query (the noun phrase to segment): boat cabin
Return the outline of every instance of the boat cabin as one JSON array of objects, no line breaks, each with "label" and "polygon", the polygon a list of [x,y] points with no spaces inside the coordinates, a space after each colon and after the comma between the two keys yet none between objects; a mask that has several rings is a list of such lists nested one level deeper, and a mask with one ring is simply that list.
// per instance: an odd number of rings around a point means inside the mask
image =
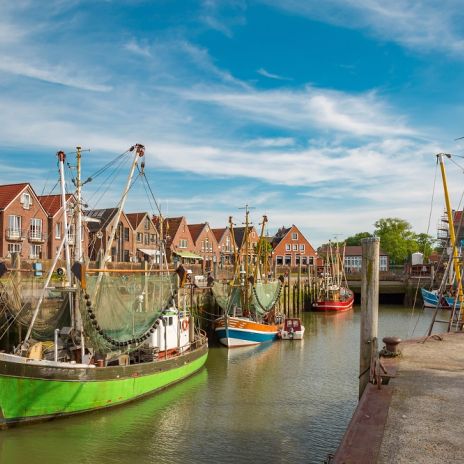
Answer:
[{"label": "boat cabin", "polygon": [[188,349],[190,341],[189,334],[189,330],[191,319],[187,313],[179,312],[173,310],[166,313],[163,317],[161,323],[152,334],[149,340],[149,346],[152,348],[158,348],[160,352],[168,352],[177,351],[182,352]]},{"label": "boat cabin", "polygon": [[301,323],[300,319],[296,318],[287,318],[289,319],[285,319],[284,326],[284,330],[288,332],[296,332],[301,330]]}]

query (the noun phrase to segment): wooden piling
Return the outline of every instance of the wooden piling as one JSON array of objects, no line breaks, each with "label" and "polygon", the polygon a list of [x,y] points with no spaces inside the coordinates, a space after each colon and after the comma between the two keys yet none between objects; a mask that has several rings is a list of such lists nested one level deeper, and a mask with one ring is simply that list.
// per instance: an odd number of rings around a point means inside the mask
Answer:
[{"label": "wooden piling", "polygon": [[370,237],[361,240],[362,248],[362,271],[361,298],[361,315],[360,338],[360,366],[359,389],[359,397],[361,397],[364,390],[369,382],[370,374],[371,358],[373,354],[373,346],[377,345],[378,324],[379,284],[379,257],[380,239],[376,237]]},{"label": "wooden piling", "polygon": [[290,304],[291,286],[291,269],[290,267],[288,268],[287,279],[288,290],[287,297],[288,298],[287,305],[287,316],[291,315],[290,314]]}]

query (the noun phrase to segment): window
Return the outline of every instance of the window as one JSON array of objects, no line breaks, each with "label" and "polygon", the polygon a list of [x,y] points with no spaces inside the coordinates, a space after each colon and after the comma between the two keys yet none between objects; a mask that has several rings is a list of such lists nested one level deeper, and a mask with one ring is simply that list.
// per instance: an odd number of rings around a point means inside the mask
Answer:
[{"label": "window", "polygon": [[14,252],[21,253],[21,251],[22,245],[19,243],[9,243],[8,246],[8,257],[11,257],[11,253],[16,253]]},{"label": "window", "polygon": [[298,233],[293,232],[291,236],[292,240],[298,240]]},{"label": "window", "polygon": [[290,266],[292,262],[291,255],[285,255],[285,263],[283,264],[288,265]]},{"label": "window", "polygon": [[150,234],[150,241],[151,243],[155,243],[156,239],[155,234]]},{"label": "window", "polygon": [[25,193],[22,194],[20,202],[23,206],[24,209],[30,209],[31,203],[31,198],[30,194],[25,192]]},{"label": "window", "polygon": [[308,263],[309,265],[313,265],[314,263],[314,257],[310,256],[309,258],[308,256]]},{"label": "window", "polygon": [[149,245],[149,234],[145,233],[144,236],[144,243],[145,245]]},{"label": "window", "polygon": [[286,244],[285,249],[285,251],[291,251],[291,245],[290,244]]},{"label": "window", "polygon": [[188,241],[185,239],[180,239],[179,244],[179,248],[187,248],[188,246]]},{"label": "window", "polygon": [[388,269],[388,256],[380,256],[379,270],[382,271],[387,271]]},{"label": "window", "polygon": [[298,265],[300,264],[300,255],[296,255],[295,260],[295,264]]},{"label": "window", "polygon": [[150,228],[150,222],[151,222],[149,218],[147,216],[145,219],[144,228],[147,230],[151,229]]},{"label": "window", "polygon": [[30,258],[33,259],[39,259],[41,256],[41,245],[33,244],[31,246],[30,254]]},{"label": "window", "polygon": [[55,238],[57,239],[61,239],[61,232],[62,224],[60,223],[56,223],[55,226]]},{"label": "window", "polygon": [[8,234],[8,238],[20,238],[21,236],[21,230],[22,220],[21,216],[17,216],[11,215],[9,217]]},{"label": "window", "polygon": [[137,232],[137,241],[138,243],[142,243],[143,241],[143,234],[139,232]]},{"label": "window", "polygon": [[283,265],[283,256],[276,256],[276,264],[279,265]]},{"label": "window", "polygon": [[124,228],[124,241],[128,242],[129,240],[129,228],[125,227]]},{"label": "window", "polygon": [[229,235],[227,238],[226,236],[225,246],[225,250],[226,252],[230,252],[231,250],[231,241]]},{"label": "window", "polygon": [[298,251],[298,245],[297,244],[293,244],[293,251]]},{"label": "window", "polygon": [[32,218],[31,220],[30,229],[30,233],[29,238],[32,240],[41,240],[42,238],[42,220],[37,218]]},{"label": "window", "polygon": [[123,261],[126,262],[130,262],[129,250],[124,250],[123,253]]},{"label": "window", "polygon": [[305,250],[305,244],[300,244],[299,246],[299,250],[304,252]]},{"label": "window", "polygon": [[205,251],[205,241],[203,241],[205,240],[201,241],[201,251]]},{"label": "window", "polygon": [[74,226],[73,224],[69,224],[68,227],[68,242],[70,243],[74,243],[75,231]]}]

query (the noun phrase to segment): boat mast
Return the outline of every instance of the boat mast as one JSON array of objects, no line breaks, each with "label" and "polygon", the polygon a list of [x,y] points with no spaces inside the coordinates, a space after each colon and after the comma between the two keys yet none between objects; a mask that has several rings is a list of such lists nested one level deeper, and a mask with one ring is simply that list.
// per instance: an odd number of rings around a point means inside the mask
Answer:
[{"label": "boat mast", "polygon": [[444,157],[451,158],[450,154],[441,153],[437,155],[439,162],[441,171],[446,207],[449,227],[450,237],[450,243],[452,248],[453,264],[454,269],[457,283],[458,283],[458,298],[461,306],[463,302],[463,294],[461,276],[461,272],[459,264],[459,258],[457,249],[456,244],[456,239],[454,227],[454,222],[453,213],[451,207],[447,183],[447,180],[444,162]]},{"label": "boat mast", "polygon": [[71,275],[71,265],[69,243],[68,226],[68,222],[66,202],[65,182],[64,177],[64,163],[66,156],[63,151],[58,151],[57,155],[59,162],[60,183],[61,187],[61,200],[63,211],[63,225],[65,232],[65,253],[66,265],[67,279],[70,279]]},{"label": "boat mast", "polygon": [[74,259],[78,262],[83,262],[82,237],[82,210],[81,189],[82,185],[81,180],[81,147],[77,145],[76,150],[76,178],[75,182],[76,190],[76,201],[77,207],[75,219],[76,228],[75,235],[76,236],[75,253]]},{"label": "boat mast", "polygon": [[248,299],[249,281],[249,236],[248,232],[249,222],[249,212],[248,205],[246,205],[245,208],[246,215],[245,220],[245,278],[244,294],[245,304],[245,308],[248,313],[249,311],[249,303]]},{"label": "boat mast", "polygon": [[[257,251],[257,259],[254,274],[254,281],[257,282],[258,273],[261,262],[261,254],[263,245],[264,237],[264,232],[265,226],[268,220],[266,215],[263,215],[263,220],[261,224],[262,226],[258,244]],[[261,277],[262,280],[262,274],[260,277]]]},{"label": "boat mast", "polygon": [[[137,162],[139,157],[143,157],[144,155],[145,148],[142,144],[137,144],[132,146],[129,151],[135,151],[134,157],[128,177],[126,185],[123,192],[121,200],[120,199],[118,210],[114,219],[110,237],[108,241],[103,259],[101,265],[100,269],[105,269],[107,261],[110,255],[111,251],[112,244],[114,240],[116,234],[117,228],[127,197],[130,187]],[[99,288],[103,275],[103,273],[99,273],[97,281],[95,288],[94,297],[98,294]]]}]

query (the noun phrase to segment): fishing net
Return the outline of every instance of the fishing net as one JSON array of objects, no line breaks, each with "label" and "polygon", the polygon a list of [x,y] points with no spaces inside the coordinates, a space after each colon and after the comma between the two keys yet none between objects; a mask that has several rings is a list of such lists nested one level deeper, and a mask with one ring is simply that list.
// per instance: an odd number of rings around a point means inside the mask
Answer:
[{"label": "fishing net", "polygon": [[168,308],[171,303],[176,282],[176,275],[170,274],[160,275],[140,274],[116,275],[104,274],[98,284],[98,275],[87,277],[87,292],[90,298],[82,298],[81,310],[88,342],[101,353],[106,353],[118,347],[136,346],[145,340],[161,316],[164,309]]},{"label": "fishing net", "polygon": [[[45,281],[45,277],[41,277],[29,276],[25,277],[19,273],[11,272],[0,279],[0,316],[5,322],[5,326],[12,326],[15,324],[19,324],[24,327],[29,327],[34,312],[38,302],[43,292]],[[53,340],[55,329],[70,325],[70,321],[69,295],[55,290],[46,290],[44,298],[39,310],[31,335],[35,340]],[[61,284],[60,281],[50,283],[50,287]]]},{"label": "fishing net", "polygon": [[276,280],[278,281],[264,283],[258,282],[252,289],[252,302],[254,309],[257,314],[262,315],[268,312],[273,309],[278,300],[280,296],[281,288],[281,284],[280,280]]},{"label": "fishing net", "polygon": [[213,284],[212,291],[217,303],[221,308],[225,312],[230,313],[234,307],[241,308],[241,288],[231,286],[229,283],[224,283],[214,282]]}]

